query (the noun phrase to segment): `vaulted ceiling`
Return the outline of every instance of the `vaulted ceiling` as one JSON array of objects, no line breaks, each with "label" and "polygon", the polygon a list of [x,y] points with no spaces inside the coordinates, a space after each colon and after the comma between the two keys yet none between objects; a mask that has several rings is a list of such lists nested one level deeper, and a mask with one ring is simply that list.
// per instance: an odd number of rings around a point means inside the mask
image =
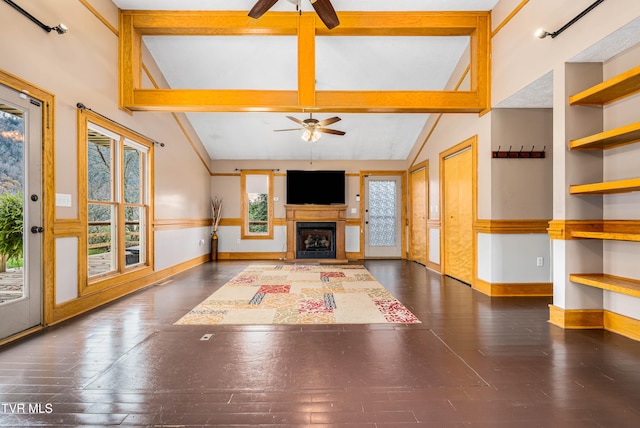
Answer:
[{"label": "vaulted ceiling", "polygon": [[[402,160],[407,158],[429,116],[429,109],[406,109],[399,113],[391,109],[305,109],[300,106],[276,108],[270,105],[265,108],[231,108],[215,111],[205,108],[187,108],[183,106],[174,110],[187,112],[187,116],[213,160],[240,159],[271,160],[305,160],[311,157],[315,160]],[[343,36],[314,37],[312,65],[315,73],[313,81],[308,83],[318,94],[325,91],[442,91],[463,54],[469,56],[470,37],[465,35],[443,36],[402,35],[391,37],[385,35],[363,36],[347,34]],[[145,34],[142,39],[171,89],[197,89],[286,92],[299,90],[300,61],[299,38],[294,34],[275,37],[268,35],[167,35]],[[377,12],[488,11],[499,0],[331,0],[340,18],[350,12]],[[240,11],[244,16],[256,0],[112,0],[121,10]],[[301,119],[309,118],[310,111],[317,120],[337,116],[343,118],[329,127],[346,132],[344,136],[324,134],[316,144],[301,141],[302,131],[273,132],[278,129],[298,128],[297,124],[285,117],[289,115]],[[276,12],[296,13],[296,0],[279,0],[271,11],[256,21],[246,16],[246,27],[257,26],[256,22],[266,22]],[[302,0],[300,7],[304,16],[314,14],[313,9],[307,0]]]}]

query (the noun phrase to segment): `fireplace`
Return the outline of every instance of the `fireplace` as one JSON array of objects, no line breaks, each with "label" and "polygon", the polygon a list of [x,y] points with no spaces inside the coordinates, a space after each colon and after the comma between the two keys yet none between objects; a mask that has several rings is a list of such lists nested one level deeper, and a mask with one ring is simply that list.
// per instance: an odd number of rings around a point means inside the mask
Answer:
[{"label": "fireplace", "polygon": [[[345,248],[346,205],[303,205],[287,204],[286,207],[287,249],[285,260],[293,262],[303,259],[306,263],[313,260],[324,263],[347,263]],[[299,225],[305,226],[310,229],[302,239],[302,243],[306,246],[304,255],[299,255]],[[323,229],[327,227],[332,228],[330,232]],[[329,239],[329,232],[334,236]],[[303,243],[308,239],[308,244]]]},{"label": "fireplace", "polygon": [[336,222],[296,222],[296,258],[301,259],[314,259],[325,258],[334,259],[336,256]]}]

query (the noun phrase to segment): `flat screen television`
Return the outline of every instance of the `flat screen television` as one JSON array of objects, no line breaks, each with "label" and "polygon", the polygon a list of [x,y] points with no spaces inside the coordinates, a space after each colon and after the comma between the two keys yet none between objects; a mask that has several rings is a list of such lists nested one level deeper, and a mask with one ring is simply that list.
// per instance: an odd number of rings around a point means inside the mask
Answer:
[{"label": "flat screen television", "polygon": [[312,171],[304,170],[288,170],[286,176],[287,204],[315,204],[319,205],[340,204],[345,204],[345,171],[329,170],[316,170]]}]

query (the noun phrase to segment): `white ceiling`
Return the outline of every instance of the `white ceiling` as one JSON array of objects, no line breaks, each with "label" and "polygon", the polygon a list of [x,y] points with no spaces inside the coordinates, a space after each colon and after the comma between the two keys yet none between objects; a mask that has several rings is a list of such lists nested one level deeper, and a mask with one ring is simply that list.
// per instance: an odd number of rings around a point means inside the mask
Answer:
[{"label": "white ceiling", "polygon": [[[319,120],[338,115],[342,120],[328,127],[346,132],[344,136],[324,134],[317,143],[306,143],[300,139],[301,131],[273,132],[277,129],[298,128],[296,124],[284,116],[290,115],[303,120],[309,116],[304,113],[243,113],[188,113],[188,117],[212,159],[306,160],[403,160],[407,158],[429,116],[425,114],[382,114],[326,113],[314,115]],[[467,37],[321,37],[316,40],[316,86],[318,90],[442,90],[469,44]],[[258,89],[295,90],[297,86],[297,41],[295,37],[226,36],[222,37],[182,36],[148,37],[143,40],[171,88],[226,89]],[[407,11],[490,10],[499,0],[331,0],[336,11]],[[257,0],[112,0],[121,9],[158,10],[249,10]],[[295,11],[294,0],[280,0],[271,10]],[[308,0],[302,0],[302,11],[314,11]]]}]

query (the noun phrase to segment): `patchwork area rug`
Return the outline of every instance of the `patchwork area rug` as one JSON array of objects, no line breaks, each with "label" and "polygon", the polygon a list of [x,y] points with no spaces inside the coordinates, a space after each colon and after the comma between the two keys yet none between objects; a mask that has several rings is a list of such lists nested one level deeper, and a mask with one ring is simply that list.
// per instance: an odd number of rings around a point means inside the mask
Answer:
[{"label": "patchwork area rug", "polygon": [[288,265],[251,265],[175,323],[179,325],[205,325],[218,324],[222,325],[307,324],[368,324],[391,323],[420,323],[416,316],[389,293],[362,265],[343,265],[337,266],[292,264]]}]

